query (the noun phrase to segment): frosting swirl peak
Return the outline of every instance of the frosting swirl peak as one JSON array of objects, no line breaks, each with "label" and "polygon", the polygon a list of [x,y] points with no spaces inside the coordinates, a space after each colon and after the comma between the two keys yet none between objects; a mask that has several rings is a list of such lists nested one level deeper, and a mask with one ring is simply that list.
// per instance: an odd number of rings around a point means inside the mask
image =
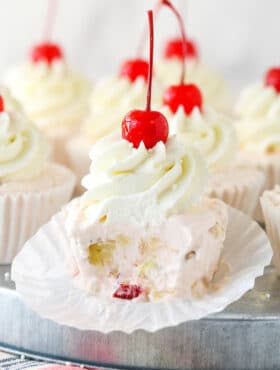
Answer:
[{"label": "frosting swirl peak", "polygon": [[274,88],[269,86],[265,86],[260,83],[247,87],[241,94],[239,99],[237,103],[236,110],[239,115],[243,118],[258,119],[258,118],[275,119],[280,119],[280,94],[276,92]]},{"label": "frosting swirl peak", "polygon": [[48,152],[47,142],[38,129],[27,120],[24,115],[14,112],[4,112],[0,114],[0,182],[19,180],[25,180],[32,179],[39,175],[45,164]]}]

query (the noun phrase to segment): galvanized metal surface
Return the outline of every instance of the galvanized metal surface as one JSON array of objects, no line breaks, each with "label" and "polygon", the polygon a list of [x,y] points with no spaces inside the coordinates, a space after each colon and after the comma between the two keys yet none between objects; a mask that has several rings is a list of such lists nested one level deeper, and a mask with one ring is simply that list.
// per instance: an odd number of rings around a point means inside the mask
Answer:
[{"label": "galvanized metal surface", "polygon": [[58,325],[48,320],[42,319],[26,307],[14,289],[8,275],[8,267],[0,267],[0,346],[22,353],[44,358],[50,358],[82,364],[124,368],[183,369],[255,369],[280,369],[280,282],[273,268],[268,268],[264,277],[258,279],[254,290],[248,293],[239,301],[233,304],[223,312],[198,321],[186,323],[174,328],[168,328],[153,334],[139,331],[131,335],[116,333],[105,335],[95,332],[84,332],[68,327]]}]

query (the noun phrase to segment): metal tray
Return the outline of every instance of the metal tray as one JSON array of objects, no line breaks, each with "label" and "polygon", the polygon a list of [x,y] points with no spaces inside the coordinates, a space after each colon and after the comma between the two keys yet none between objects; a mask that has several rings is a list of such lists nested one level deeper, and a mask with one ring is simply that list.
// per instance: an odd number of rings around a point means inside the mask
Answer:
[{"label": "metal tray", "polygon": [[97,332],[81,331],[52,322],[41,318],[24,304],[15,290],[9,276],[9,266],[0,266],[0,347],[35,358],[43,358],[75,363],[81,365],[111,367],[125,369],[129,368],[150,369],[255,369],[280,369],[280,281],[272,267],[267,268],[265,275],[257,280],[255,288],[249,292],[240,300],[230,306],[223,312],[198,321],[189,322],[173,328],[168,328],[152,334],[141,331],[128,335],[118,332],[106,335]]}]

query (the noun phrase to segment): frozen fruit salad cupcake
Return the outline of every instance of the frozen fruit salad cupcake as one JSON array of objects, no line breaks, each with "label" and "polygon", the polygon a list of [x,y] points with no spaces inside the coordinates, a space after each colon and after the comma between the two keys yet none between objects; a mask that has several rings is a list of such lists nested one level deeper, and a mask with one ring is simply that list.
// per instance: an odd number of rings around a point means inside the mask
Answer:
[{"label": "frozen fruit salad cupcake", "polygon": [[[133,108],[141,108],[145,102],[147,87],[148,69],[148,65],[147,61],[140,59],[132,59],[124,62],[117,76],[110,77],[100,81],[96,86],[92,93],[90,101],[90,112],[87,118],[79,136],[72,139],[68,145],[68,153],[70,160],[71,167],[80,180],[88,171],[90,163],[89,156],[89,152],[91,145],[99,139],[111,133],[119,127],[119,123],[126,112]],[[162,93],[161,85],[155,79],[154,84],[154,93],[152,101],[153,106],[159,106]]]},{"label": "frozen fruit salad cupcake", "polygon": [[98,141],[93,147],[90,154],[92,161],[89,174],[82,180],[86,190],[85,194],[71,203],[66,210],[66,227],[76,267],[73,274],[76,284],[82,289],[102,300],[107,301],[131,300],[135,302],[144,301],[162,301],[192,297],[205,293],[218,267],[227,226],[227,210],[225,204],[217,200],[202,198],[207,181],[207,171],[205,162],[197,150],[182,144],[175,136],[169,137],[168,122],[164,115],[151,109],[152,64],[153,58],[153,30],[152,11],[149,15],[151,35],[150,40],[150,57],[147,101],[145,110],[133,110],[126,114],[122,122],[122,136],[118,131]]},{"label": "frozen fruit salad cupcake", "polygon": [[13,95],[19,100],[28,116],[54,142],[55,146],[54,159],[59,162],[63,163],[67,163],[65,148],[66,143],[72,136],[76,134],[87,112],[88,99],[90,88],[89,82],[83,76],[72,69],[68,64],[65,59],[62,51],[58,45],[50,43],[45,43],[36,46],[32,49],[28,61],[23,64],[16,67],[9,71],[5,80]]},{"label": "frozen fruit salad cupcake", "polygon": [[17,112],[14,108],[10,111],[5,107],[5,100],[0,95],[0,215],[0,263],[10,263],[26,240],[34,234],[41,225],[48,221],[51,216],[60,209],[60,207],[70,199],[75,183],[75,179],[73,173],[62,166],[48,162],[48,144],[46,139],[34,125],[21,112]]},{"label": "frozen fruit salad cupcake", "polygon": [[[176,137],[169,137],[166,143],[159,141],[152,147],[148,149],[143,141],[138,146],[116,133],[97,142],[91,151],[92,165],[89,173],[82,181],[87,190],[83,196],[71,203],[67,210],[66,226],[76,264],[75,279],[78,286],[96,297],[107,300],[130,299],[134,301],[158,301],[197,296],[204,293],[211,281],[218,266],[227,224],[227,214],[225,205],[218,200],[202,198],[207,178],[206,164],[196,150],[182,145]],[[134,141],[137,135],[137,131],[131,132],[129,127],[128,137]],[[137,121],[138,131],[142,122]]]},{"label": "frozen fruit salad cupcake", "polygon": [[[163,98],[164,107],[162,109],[169,122],[170,132],[178,137],[182,144],[187,146],[194,145],[206,159],[208,167],[211,173],[211,177],[209,185],[209,195],[220,198],[230,205],[241,210],[250,215],[254,213],[262,187],[264,179],[263,173],[252,166],[244,167],[237,166],[236,159],[238,145],[236,133],[232,120],[229,116],[218,112],[214,109],[204,103],[202,91],[198,86],[192,83],[185,83],[185,63],[186,59],[183,54],[183,59],[180,61],[181,71],[180,81],[178,85],[173,84],[164,91]],[[163,1],[175,14],[181,26],[183,44],[187,43],[182,19],[180,15],[176,10],[167,0]]]},{"label": "frozen fruit salad cupcake", "polygon": [[[241,94],[237,103],[236,110],[240,117],[236,125],[240,143],[240,162],[247,163],[255,165],[260,168],[265,172],[266,178],[264,189],[272,189],[276,184],[280,184],[280,128],[279,124],[280,120],[280,67],[270,68],[266,74],[263,82],[247,87]],[[261,218],[259,211],[256,217]]]}]

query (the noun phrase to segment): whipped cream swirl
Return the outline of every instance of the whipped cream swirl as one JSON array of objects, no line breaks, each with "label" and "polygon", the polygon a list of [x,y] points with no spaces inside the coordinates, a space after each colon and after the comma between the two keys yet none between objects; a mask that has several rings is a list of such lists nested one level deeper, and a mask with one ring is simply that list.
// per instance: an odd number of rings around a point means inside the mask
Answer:
[{"label": "whipped cream swirl", "polygon": [[[196,60],[188,60],[186,66],[186,83],[193,83],[200,87],[203,97],[203,101],[217,110],[226,111],[230,110],[231,98],[225,82],[218,74],[207,66]],[[176,57],[168,60],[161,60],[156,67],[156,72],[158,77],[165,87],[179,83],[182,69],[182,61]]]},{"label": "whipped cream swirl", "polygon": [[4,101],[5,109],[7,111],[11,111],[22,112],[23,110],[21,104],[12,96],[10,91],[6,86],[0,85],[0,97],[1,95]]},{"label": "whipped cream swirl", "polygon": [[186,115],[182,106],[181,106],[174,115],[167,106],[162,109],[163,114],[168,118],[170,133],[176,135],[185,146],[193,145],[199,150],[206,160],[209,168],[212,171],[228,168],[234,161],[237,151],[237,136],[233,125],[230,119],[226,116],[217,112],[210,108],[204,107],[202,112],[197,108],[194,109],[190,115]]},{"label": "whipped cream swirl", "polygon": [[29,62],[10,71],[6,79],[7,86],[10,87],[12,93],[21,103],[28,116],[45,131],[55,129],[59,131],[63,129],[69,131],[78,126],[84,118],[87,111],[88,98],[90,89],[89,84],[84,77],[74,71],[62,60],[57,60],[49,64],[43,61],[36,63]]},{"label": "whipped cream swirl", "polygon": [[[121,78],[116,76],[102,80],[98,83],[92,93],[90,107],[90,114],[85,123],[85,127],[86,131],[94,141],[95,141],[111,133],[118,128],[126,113],[132,109],[143,109],[145,106],[147,91],[147,85],[145,80],[141,77],[137,78],[134,82],[130,82],[129,79],[122,77]],[[162,98],[162,88],[155,78],[153,85],[153,89],[152,106],[155,107],[159,106]]]},{"label": "whipped cream swirl", "polygon": [[138,224],[148,223],[152,224],[161,222],[165,219],[166,215],[183,212],[200,198],[207,183],[207,172],[205,163],[197,150],[182,145],[176,137],[169,137],[166,144],[159,142],[151,149],[147,150],[142,142],[137,150],[127,141],[120,138],[119,133],[115,133],[97,142],[90,152],[90,156],[93,161],[88,175],[84,177],[82,184],[87,190],[82,199],[82,210],[91,223],[95,220],[104,220],[118,223],[126,220],[134,221]]},{"label": "whipped cream swirl", "polygon": [[241,149],[250,152],[255,152],[261,154],[266,154],[270,155],[280,152],[280,128],[279,124],[280,116],[280,94],[275,91],[273,87],[268,87],[261,84],[256,84],[244,90],[239,99],[236,109],[241,118],[236,124],[236,126],[240,142]]},{"label": "whipped cream swirl", "polygon": [[276,119],[280,120],[280,94],[276,92],[274,88],[269,86],[265,86],[260,83],[247,87],[241,94],[236,107],[236,112],[243,118],[252,118],[254,119],[263,118],[271,120]]},{"label": "whipped cream swirl", "polygon": [[2,112],[0,115],[0,182],[28,180],[35,178],[40,174],[44,167],[47,157],[48,151],[47,142],[38,129],[29,122],[22,114],[14,112]]}]

